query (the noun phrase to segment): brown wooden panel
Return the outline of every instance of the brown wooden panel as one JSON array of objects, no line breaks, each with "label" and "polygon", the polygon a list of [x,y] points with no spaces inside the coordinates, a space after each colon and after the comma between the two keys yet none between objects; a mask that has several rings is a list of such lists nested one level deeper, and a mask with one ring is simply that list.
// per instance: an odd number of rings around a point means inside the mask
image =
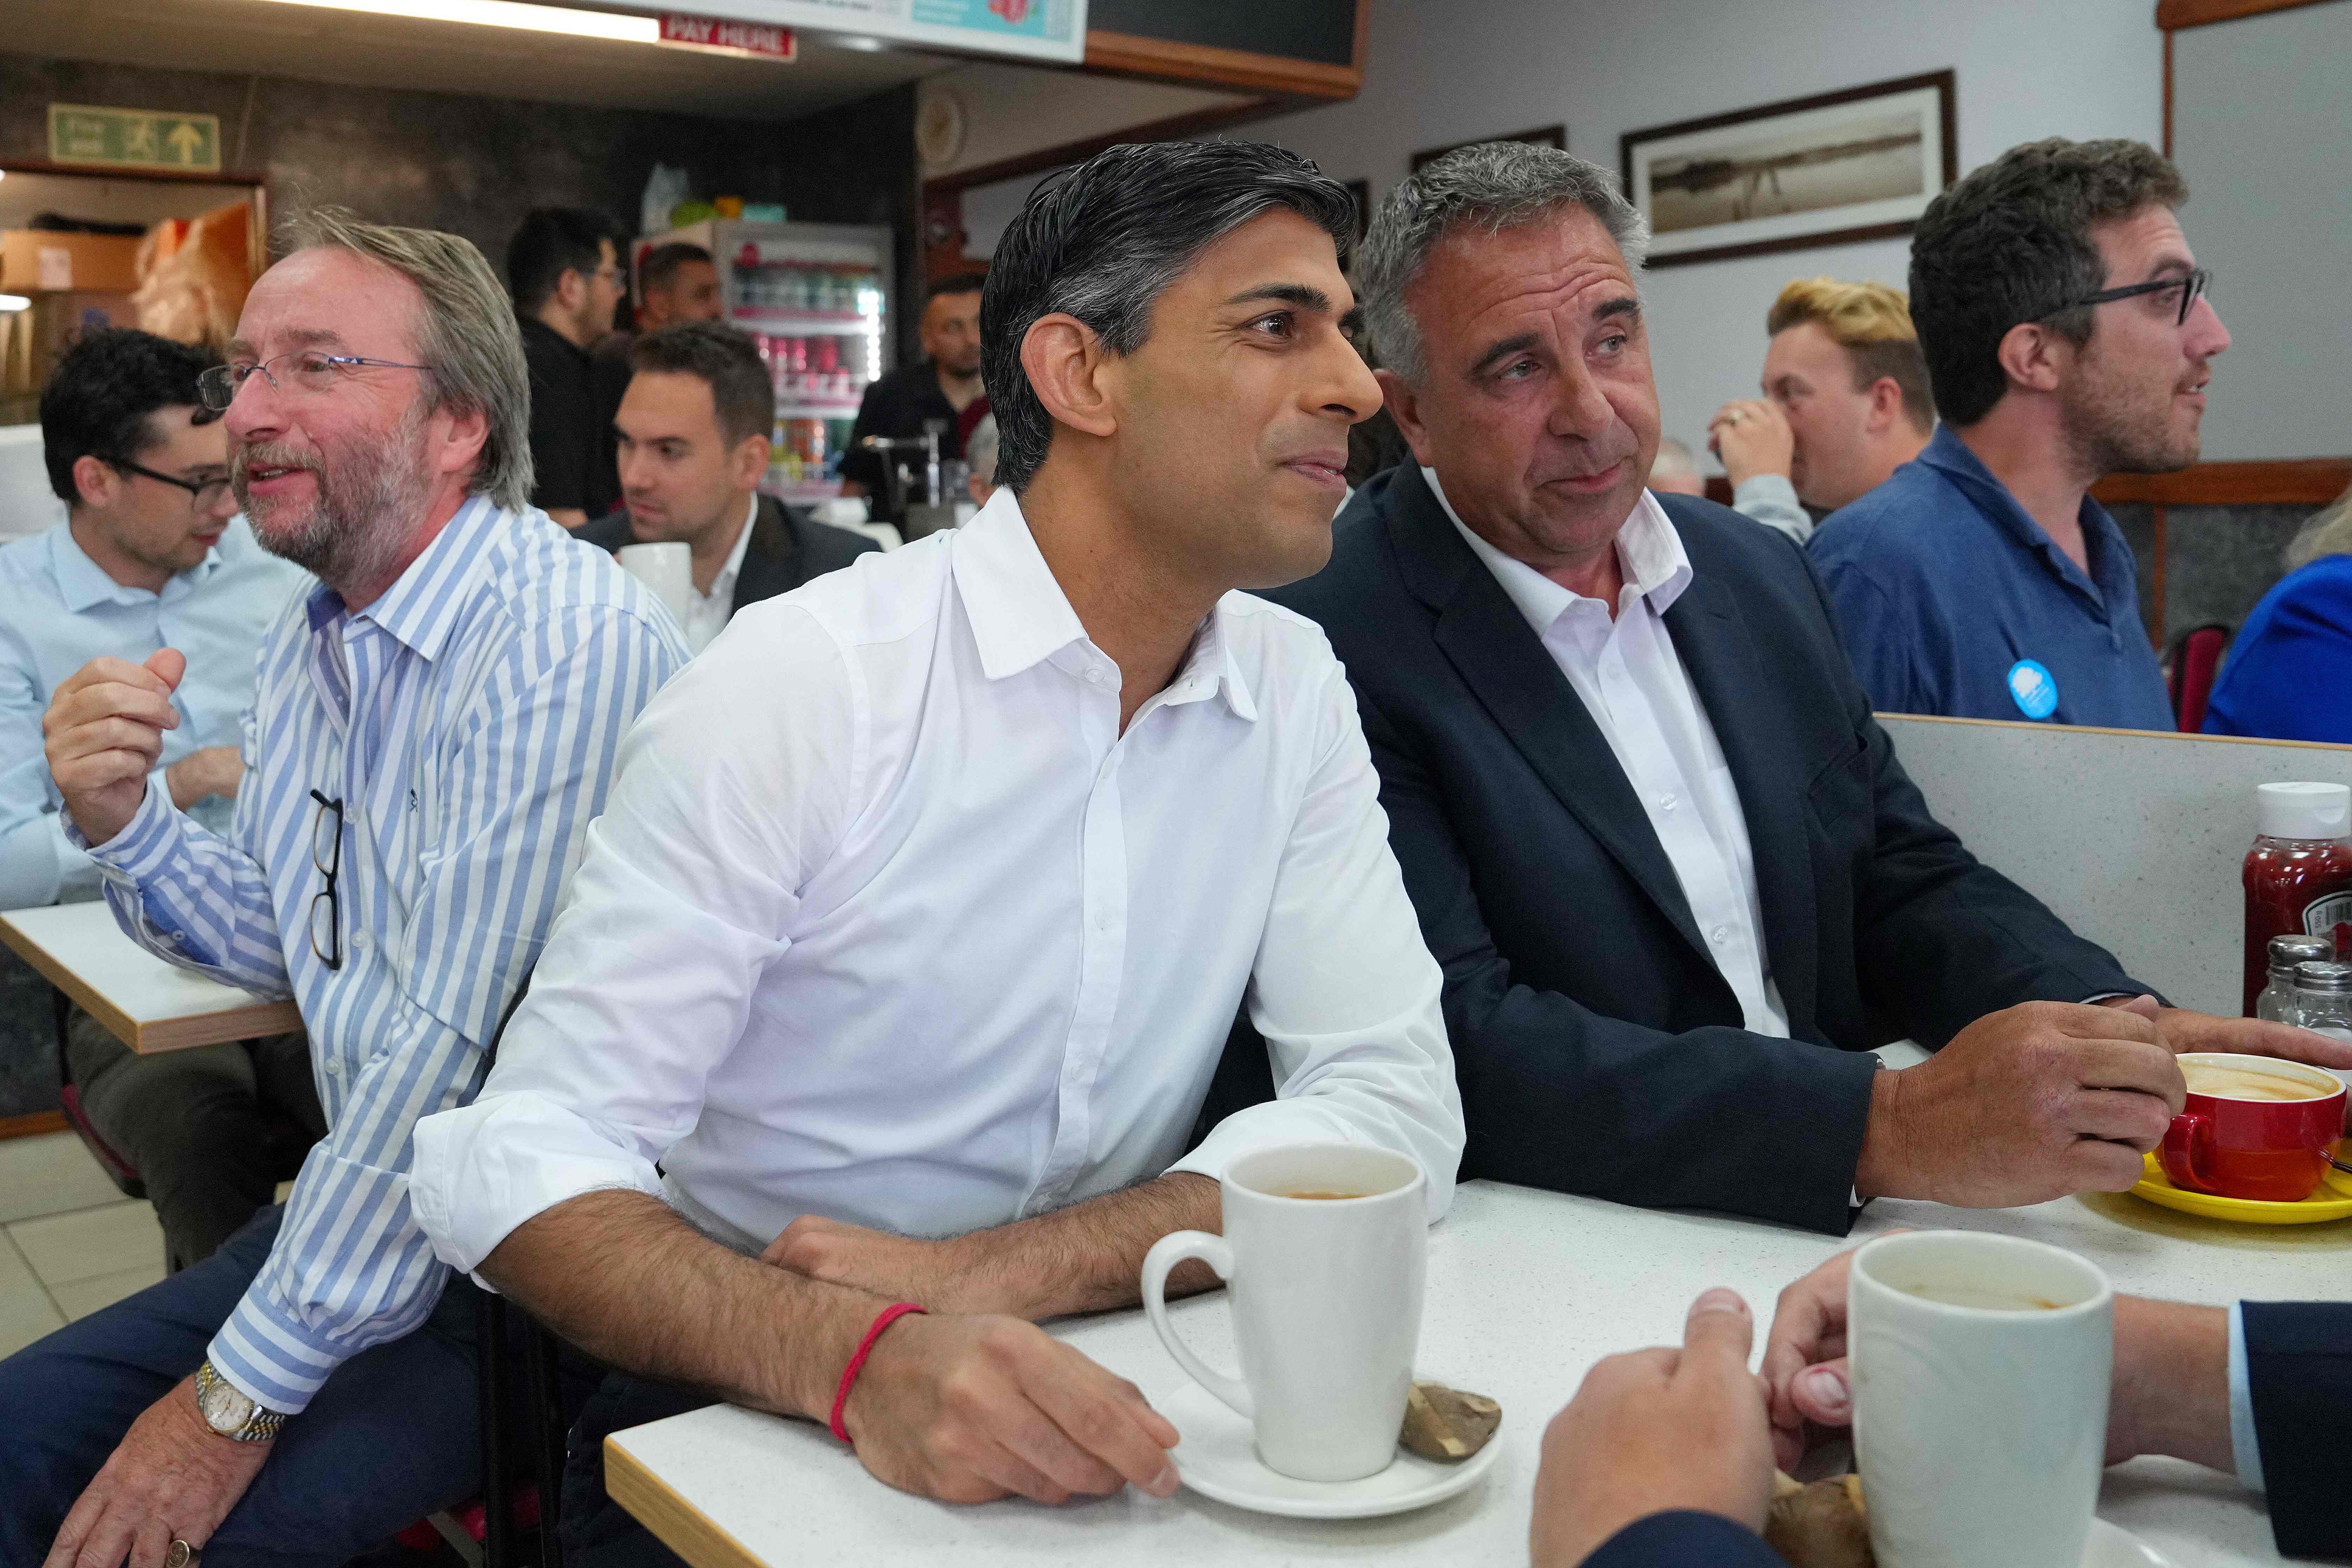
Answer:
[{"label": "brown wooden panel", "polygon": [[2199,464],[2171,474],[2116,474],[2108,476],[2093,487],[2093,495],[2104,504],[2133,503],[2169,506],[2326,505],[2352,486],[2352,457]]},{"label": "brown wooden panel", "polygon": [[1299,106],[1287,100],[1269,97],[1203,110],[1072,141],[931,178],[924,185],[927,203],[934,193],[966,190],[1081,162],[1113,145],[1181,140]]},{"label": "brown wooden panel", "polygon": [[2208,25],[2316,4],[2325,0],[2158,0],[2157,26],[2168,31]]},{"label": "brown wooden panel", "polygon": [[763,1562],[608,1436],[603,1448],[608,1495],[694,1568],[767,1568]]},{"label": "brown wooden panel", "polygon": [[0,1141],[20,1137],[37,1135],[68,1130],[69,1125],[62,1111],[52,1110],[0,1119]]},{"label": "brown wooden panel", "polygon": [[1327,100],[1351,99],[1361,88],[1362,73],[1360,68],[1328,65],[1247,52],[1090,29],[1087,35],[1084,68],[1090,72],[1128,75],[1253,90],[1267,90]]}]

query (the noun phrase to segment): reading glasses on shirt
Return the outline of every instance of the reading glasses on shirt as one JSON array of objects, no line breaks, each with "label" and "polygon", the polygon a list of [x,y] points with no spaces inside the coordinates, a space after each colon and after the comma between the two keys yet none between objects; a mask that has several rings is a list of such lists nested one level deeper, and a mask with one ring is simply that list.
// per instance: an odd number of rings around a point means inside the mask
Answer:
[{"label": "reading glasses on shirt", "polygon": [[317,350],[303,350],[282,354],[265,361],[236,362],[207,368],[198,378],[199,392],[205,407],[215,412],[227,411],[245,382],[257,371],[273,391],[281,394],[291,392],[307,396],[320,396],[331,392],[341,379],[359,367],[430,371],[428,366],[352,355],[331,354]]},{"label": "reading glasses on shirt", "polygon": [[2185,275],[2108,288],[2074,299],[2049,313],[2053,316],[2061,311],[2174,290],[2180,292],[2176,324],[2183,327],[2195,304],[2206,292],[2214,276],[2210,268],[2197,268]]}]

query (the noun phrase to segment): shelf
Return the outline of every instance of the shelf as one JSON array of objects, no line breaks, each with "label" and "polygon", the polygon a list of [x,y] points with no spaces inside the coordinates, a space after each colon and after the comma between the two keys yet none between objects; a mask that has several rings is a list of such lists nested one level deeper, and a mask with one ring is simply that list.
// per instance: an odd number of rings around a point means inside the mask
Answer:
[{"label": "shelf", "polygon": [[776,417],[781,419],[811,418],[829,420],[855,418],[861,405],[857,401],[845,402],[779,402],[776,406]]},{"label": "shelf", "polygon": [[740,306],[734,308],[732,320],[772,335],[827,336],[879,336],[883,329],[880,319],[852,313],[804,313]]},{"label": "shelf", "polygon": [[761,493],[788,503],[812,505],[838,497],[841,493],[841,480],[835,477],[826,479],[791,481],[773,481],[763,478],[757,486]]}]

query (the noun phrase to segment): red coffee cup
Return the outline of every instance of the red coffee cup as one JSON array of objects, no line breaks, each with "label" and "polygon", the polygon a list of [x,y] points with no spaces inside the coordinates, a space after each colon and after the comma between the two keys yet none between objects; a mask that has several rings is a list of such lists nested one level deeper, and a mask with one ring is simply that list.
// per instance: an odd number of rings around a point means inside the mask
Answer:
[{"label": "red coffee cup", "polygon": [[[2345,1129],[2347,1087],[2332,1072],[2275,1058],[2226,1053],[2187,1053],[2178,1059],[2191,1085],[2183,1113],[2171,1121],[2160,1150],[2160,1161],[2175,1186],[2229,1197],[2273,1202],[2300,1202],[2316,1190],[2328,1166],[2328,1152]],[[2281,1080],[2314,1092],[2310,1099],[2263,1098],[2243,1076],[2233,1085],[2221,1073]]]}]

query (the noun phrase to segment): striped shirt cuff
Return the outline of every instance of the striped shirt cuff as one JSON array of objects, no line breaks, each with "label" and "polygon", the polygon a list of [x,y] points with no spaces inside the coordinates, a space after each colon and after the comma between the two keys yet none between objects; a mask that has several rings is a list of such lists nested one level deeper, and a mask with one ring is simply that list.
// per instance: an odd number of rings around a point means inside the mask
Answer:
[{"label": "striped shirt cuff", "polygon": [[2242,1301],[2229,1307],[2228,1376],[2233,1459],[2240,1481],[2249,1490],[2259,1493],[2266,1490],[2252,1406]]},{"label": "striped shirt cuff", "polygon": [[68,841],[88,852],[101,870],[114,879],[144,885],[159,875],[169,864],[180,842],[179,814],[165,791],[151,783],[129,824],[102,845],[91,845],[68,813],[64,813]]},{"label": "striped shirt cuff", "polygon": [[315,1335],[277,1308],[257,1283],[242,1300],[211,1343],[207,1354],[223,1377],[262,1406],[289,1415],[300,1413],[347,1354],[343,1349]]}]

